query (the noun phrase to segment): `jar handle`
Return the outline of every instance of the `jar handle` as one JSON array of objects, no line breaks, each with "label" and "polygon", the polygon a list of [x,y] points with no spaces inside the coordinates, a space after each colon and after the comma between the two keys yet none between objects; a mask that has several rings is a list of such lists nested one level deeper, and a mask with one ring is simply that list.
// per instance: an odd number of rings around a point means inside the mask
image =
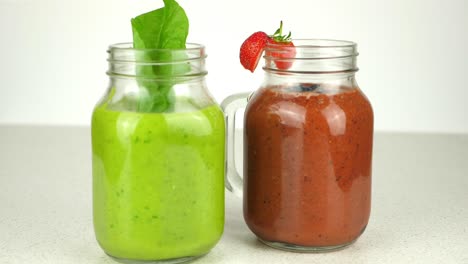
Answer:
[{"label": "jar handle", "polygon": [[226,98],[222,101],[221,106],[225,114],[226,122],[227,126],[226,131],[226,139],[227,143],[226,152],[227,161],[226,166],[225,183],[225,187],[230,191],[236,195],[242,198],[243,190],[243,179],[240,175],[236,168],[235,155],[235,148],[236,144],[235,139],[235,119],[237,111],[242,108],[246,107],[249,97],[252,93],[237,93],[239,94],[234,94]]}]

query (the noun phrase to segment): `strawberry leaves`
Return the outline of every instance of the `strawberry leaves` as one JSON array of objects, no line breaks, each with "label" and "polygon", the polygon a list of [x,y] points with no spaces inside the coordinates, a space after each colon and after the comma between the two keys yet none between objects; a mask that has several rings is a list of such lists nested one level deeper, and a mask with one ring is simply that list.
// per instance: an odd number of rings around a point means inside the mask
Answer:
[{"label": "strawberry leaves", "polygon": [[273,35],[270,35],[270,38],[275,42],[283,42],[287,43],[291,42],[291,32],[288,33],[288,35],[283,35],[282,33],[283,23],[284,22],[280,21],[280,27],[277,29]]}]

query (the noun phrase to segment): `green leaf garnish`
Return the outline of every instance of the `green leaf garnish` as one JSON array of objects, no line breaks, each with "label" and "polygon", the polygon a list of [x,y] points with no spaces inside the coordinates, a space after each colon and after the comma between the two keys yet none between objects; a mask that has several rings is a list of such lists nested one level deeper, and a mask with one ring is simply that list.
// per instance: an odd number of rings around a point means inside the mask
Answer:
[{"label": "green leaf garnish", "polygon": [[[137,16],[131,20],[133,35],[133,45],[135,49],[185,49],[189,26],[189,21],[183,8],[175,0],[164,0],[165,7]],[[166,111],[174,105],[174,93],[172,89],[173,83],[170,77],[175,74],[184,72],[188,70],[188,65],[172,64],[164,64],[166,65],[142,66],[137,66],[137,76],[146,80],[139,80],[139,86],[147,92],[141,92],[138,108],[139,111],[148,112],[161,112]],[[170,62],[181,58],[173,58],[173,54],[169,52],[148,52],[143,55],[143,58],[136,58],[142,61],[163,61]],[[147,78],[156,78],[161,79],[168,78],[162,82],[150,81]]]},{"label": "green leaf garnish", "polygon": [[188,34],[189,26],[189,22],[185,12],[175,0],[164,0],[165,7],[141,15],[131,20],[133,34],[134,48],[139,49],[182,49],[186,47],[186,41]]}]

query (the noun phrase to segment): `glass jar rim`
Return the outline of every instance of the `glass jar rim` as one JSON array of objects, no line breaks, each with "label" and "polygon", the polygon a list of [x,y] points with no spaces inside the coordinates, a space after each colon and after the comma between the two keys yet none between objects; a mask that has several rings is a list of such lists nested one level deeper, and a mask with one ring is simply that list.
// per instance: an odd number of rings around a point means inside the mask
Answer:
[{"label": "glass jar rim", "polygon": [[[302,38],[300,39],[292,39],[292,43],[293,42],[295,46],[304,47],[330,48],[349,47],[355,47],[358,45],[355,42],[346,40],[328,39],[319,39],[321,38],[316,39],[310,38],[312,39],[306,39]],[[271,44],[273,43],[269,43],[267,44]],[[273,45],[275,45],[274,42]]]},{"label": "glass jar rim", "polygon": [[132,42],[120,42],[122,43],[117,43],[109,45],[108,50],[109,53],[113,50],[130,51],[146,51],[144,52],[152,51],[165,51],[163,52],[172,51],[176,51],[174,52],[181,51],[188,51],[193,50],[193,51],[205,49],[205,46],[201,44],[188,42],[187,44],[186,42],[186,48],[166,49],[161,48],[155,49],[152,48],[148,49],[142,49],[134,48]]},{"label": "glass jar rim", "polygon": [[[357,44],[354,42],[345,40],[323,39],[292,39],[293,47],[278,43],[268,42],[265,48],[265,52],[264,59],[272,58],[272,55],[284,54],[290,59],[330,59],[352,57],[357,57],[359,54],[357,50]],[[293,52],[294,55],[299,55],[290,58],[288,53]]]},{"label": "glass jar rim", "polygon": [[[174,49],[137,49],[133,48],[133,42],[111,44],[107,50],[108,56],[107,60],[109,64],[108,76],[122,76],[153,79],[158,78],[167,78],[168,75],[172,78],[181,77],[202,76],[206,75],[205,61],[206,55],[204,45],[193,43],[186,43],[186,48]],[[166,76],[158,75],[161,71],[166,72]]]},{"label": "glass jar rim", "polygon": [[142,64],[151,63],[166,63],[185,62],[195,60],[204,60],[207,56],[205,50],[205,46],[197,43],[186,43],[186,48],[172,49],[137,49],[133,48],[133,43],[129,42],[124,43],[119,43],[111,45],[107,51],[109,55],[108,60],[110,62],[124,62]]},{"label": "glass jar rim", "polygon": [[307,73],[325,73],[356,72],[358,69],[356,63],[356,59],[359,54],[357,50],[357,43],[345,40],[323,39],[292,39],[293,45],[286,45],[283,43],[275,43],[268,42],[265,48],[265,52],[263,57],[265,62],[264,70],[268,71],[298,73],[304,72]]}]

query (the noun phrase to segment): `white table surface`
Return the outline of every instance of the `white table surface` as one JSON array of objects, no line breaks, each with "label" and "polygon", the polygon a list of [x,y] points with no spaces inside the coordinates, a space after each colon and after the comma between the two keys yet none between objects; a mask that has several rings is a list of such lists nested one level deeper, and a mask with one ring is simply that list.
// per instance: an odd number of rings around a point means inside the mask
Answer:
[{"label": "white table surface", "polygon": [[[317,254],[292,253],[272,249],[258,242],[246,226],[243,219],[240,199],[226,192],[226,222],[223,237],[210,253],[192,263],[338,263],[468,263],[468,135],[381,134],[377,133],[375,138],[373,170],[373,201],[371,219],[366,231],[356,243],[341,251]],[[92,224],[90,128],[77,127],[0,126],[0,263],[58,263],[62,264],[83,263],[97,264],[116,263],[104,254],[95,241]]]}]

